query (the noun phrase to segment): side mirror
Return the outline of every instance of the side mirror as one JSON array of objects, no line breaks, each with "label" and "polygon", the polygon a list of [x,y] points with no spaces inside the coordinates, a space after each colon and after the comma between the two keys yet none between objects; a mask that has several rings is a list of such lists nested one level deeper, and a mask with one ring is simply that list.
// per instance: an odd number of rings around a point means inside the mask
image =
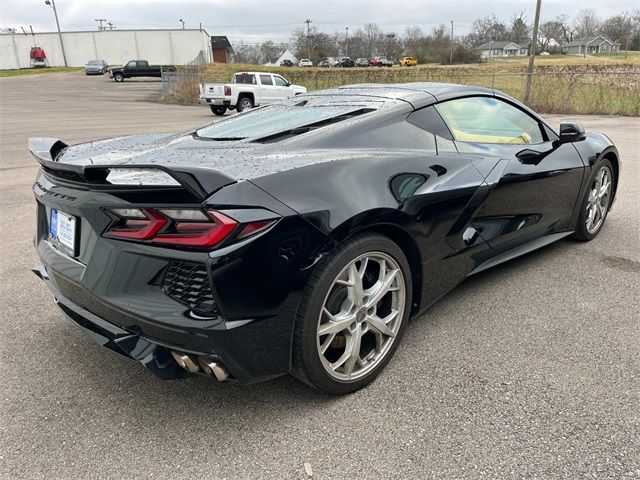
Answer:
[{"label": "side mirror", "polygon": [[585,131],[582,125],[578,123],[568,122],[564,122],[560,124],[560,138],[559,142],[560,144],[576,142],[582,140],[584,135]]}]

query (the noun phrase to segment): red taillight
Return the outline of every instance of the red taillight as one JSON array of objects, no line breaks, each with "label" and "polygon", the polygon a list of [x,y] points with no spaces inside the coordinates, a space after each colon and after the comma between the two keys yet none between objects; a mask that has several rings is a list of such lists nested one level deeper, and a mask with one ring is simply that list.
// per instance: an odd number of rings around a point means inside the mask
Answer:
[{"label": "red taillight", "polygon": [[176,222],[169,233],[162,233],[155,236],[151,241],[155,243],[194,247],[213,247],[229,236],[238,224],[238,222],[226,216],[219,212],[209,211],[208,214],[212,221],[204,222]]},{"label": "red taillight", "polygon": [[218,211],[205,211],[198,209],[187,209],[169,208],[165,209],[143,208],[112,208],[107,210],[113,220],[111,226],[104,232],[105,237],[138,241],[145,241],[164,246],[203,248],[210,248],[216,246],[233,235],[236,240],[240,240],[265,230],[277,221],[273,218],[264,220],[264,210],[259,210],[260,220],[252,220],[246,212],[255,212],[255,209],[245,211],[242,223]]},{"label": "red taillight", "polygon": [[152,238],[168,223],[168,219],[154,210],[148,209],[143,210],[131,210],[136,213],[126,213],[119,222],[108,230],[105,235],[111,237],[138,240],[148,240]]},{"label": "red taillight", "polygon": [[224,86],[224,95],[227,96],[231,96],[231,87],[229,86]]}]

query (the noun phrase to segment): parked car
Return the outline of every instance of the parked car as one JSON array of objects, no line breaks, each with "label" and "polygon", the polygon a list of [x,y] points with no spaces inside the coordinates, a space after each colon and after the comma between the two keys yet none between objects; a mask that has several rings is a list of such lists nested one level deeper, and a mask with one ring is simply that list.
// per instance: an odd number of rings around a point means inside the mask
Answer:
[{"label": "parked car", "polygon": [[393,64],[393,62],[389,60],[384,57],[375,57],[370,60],[370,64],[371,66],[384,67],[391,67]]},{"label": "parked car", "polygon": [[368,67],[369,65],[369,59],[365,58],[357,58],[354,63],[356,67]]},{"label": "parked car", "polygon": [[355,66],[355,62],[349,57],[345,56],[343,57],[339,57],[335,65],[334,64],[335,67],[350,68]]},{"label": "parked car", "polygon": [[402,67],[403,66],[407,66],[407,67],[411,66],[415,66],[419,63],[417,61],[414,57],[406,56],[399,61],[399,65]]},{"label": "parked car", "polygon": [[313,63],[311,60],[307,59],[301,59],[298,64],[299,67],[313,67]]},{"label": "parked car", "polygon": [[322,60],[322,61],[318,63],[318,67],[323,68],[328,68],[332,66],[332,64],[327,60]]},{"label": "parked car", "polygon": [[549,56],[551,55],[550,52],[546,51],[542,51],[540,54],[540,56]]},{"label": "parked car", "polygon": [[47,62],[45,60],[38,58],[37,59],[33,59],[31,62],[31,68],[47,68],[48,66]]},{"label": "parked car", "polygon": [[200,101],[210,106],[212,112],[216,115],[224,115],[227,110],[236,110],[240,112],[259,106],[276,102],[286,98],[308,92],[305,87],[298,85],[293,85],[281,75],[265,72],[238,72],[233,75],[232,83],[223,84],[219,83],[200,83]]},{"label": "parked car", "polygon": [[280,66],[285,67],[293,67],[294,65],[294,64],[291,60],[287,59],[284,59],[280,64]]},{"label": "parked car", "polygon": [[108,70],[108,65],[106,61],[102,60],[89,60],[85,66],[85,71],[86,75],[104,75]]},{"label": "parked car", "polygon": [[[182,133],[136,135],[73,145],[54,138],[31,139],[28,147],[41,166],[32,189],[37,207],[36,249],[42,265],[33,270],[45,283],[63,312],[98,344],[135,361],[163,379],[199,374],[223,381],[254,382],[289,373],[320,390],[334,394],[353,392],[373,381],[395,354],[411,317],[418,315],[466,278],[566,237],[588,242],[601,232],[617,192],[620,156],[609,137],[585,130],[576,123],[561,123],[559,131],[514,98],[482,87],[429,83],[351,87],[303,95]],[[57,343],[66,345],[76,371],[91,360],[76,345],[72,331],[57,328]],[[412,356],[406,355],[394,372],[411,370]],[[571,255],[572,243],[567,243],[553,255]],[[530,299],[511,298],[525,308]],[[519,325],[513,326],[512,338],[517,338]],[[567,302],[577,296],[572,287]]]},{"label": "parked car", "polygon": [[149,65],[148,61],[144,60],[132,60],[120,67],[113,67],[108,70],[109,76],[117,82],[121,82],[128,78],[155,77],[161,77],[163,72],[167,72],[176,71],[176,67],[172,65]]}]

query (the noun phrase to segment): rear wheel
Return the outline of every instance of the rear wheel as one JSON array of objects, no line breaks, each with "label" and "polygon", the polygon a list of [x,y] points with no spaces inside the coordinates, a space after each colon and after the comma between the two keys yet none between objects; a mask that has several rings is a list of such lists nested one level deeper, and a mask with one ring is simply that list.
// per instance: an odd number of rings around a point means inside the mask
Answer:
[{"label": "rear wheel", "polygon": [[247,96],[243,96],[238,100],[238,104],[236,106],[237,111],[240,112],[252,109],[254,105],[252,100],[251,98]]},{"label": "rear wheel", "polygon": [[124,78],[124,75],[121,73],[115,73],[113,76],[114,80],[117,82],[123,82]]},{"label": "rear wheel", "polygon": [[223,106],[217,106],[211,105],[210,108],[213,114],[217,115],[218,116],[223,116],[226,112],[227,108]]},{"label": "rear wheel", "polygon": [[297,378],[322,391],[333,394],[343,394],[355,391],[372,382],[390,360],[398,346],[409,318],[412,293],[410,268],[402,250],[389,238],[376,234],[363,234],[345,242],[319,263],[306,288],[296,318],[293,352],[293,373]]},{"label": "rear wheel", "polygon": [[589,180],[589,185],[580,206],[580,212],[573,237],[582,241],[589,241],[596,237],[599,232],[602,228],[607,217],[613,196],[613,189],[615,182],[614,171],[611,162],[607,159],[602,159],[594,166],[592,174]]}]

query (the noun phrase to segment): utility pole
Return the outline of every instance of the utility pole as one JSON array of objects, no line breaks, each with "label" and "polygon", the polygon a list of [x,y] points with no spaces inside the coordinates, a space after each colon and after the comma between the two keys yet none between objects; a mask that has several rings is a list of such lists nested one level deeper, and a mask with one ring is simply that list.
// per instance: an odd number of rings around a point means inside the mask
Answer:
[{"label": "utility pole", "polygon": [[531,46],[529,54],[529,59],[527,73],[526,84],[524,98],[524,102],[526,105],[529,101],[532,81],[535,55],[538,37],[538,30],[540,17],[541,7],[541,0],[537,0],[536,7],[532,36]]},{"label": "utility pole", "polygon": [[179,19],[179,21],[180,21],[182,25],[182,28],[184,31],[185,27],[185,21],[183,19]]},{"label": "utility pole", "polygon": [[308,24],[307,25],[307,58],[311,59],[310,50],[310,37],[311,39],[310,32],[310,25],[312,22],[312,20],[308,19],[306,19],[304,23]]},{"label": "utility pole", "polygon": [[109,30],[113,30],[115,28],[112,22],[107,22],[107,24],[109,28]]},{"label": "utility pole", "polygon": [[454,22],[453,20],[449,23],[451,23],[451,35],[450,40],[451,44],[450,49],[450,64],[454,63],[453,62],[454,41]]},{"label": "utility pole", "polygon": [[54,12],[59,38],[62,53],[63,57],[64,65],[66,67],[68,66],[65,51],[59,23],[57,12],[54,0],[45,0],[45,4],[51,6]]},{"label": "utility pole", "polygon": [[345,27],[345,56],[349,57],[348,52],[348,36],[349,26]]},{"label": "utility pole", "polygon": [[103,25],[103,23],[107,21],[106,19],[102,18],[96,18],[98,19],[93,19],[97,22],[99,22],[98,31],[106,30],[105,29],[105,27]]}]

